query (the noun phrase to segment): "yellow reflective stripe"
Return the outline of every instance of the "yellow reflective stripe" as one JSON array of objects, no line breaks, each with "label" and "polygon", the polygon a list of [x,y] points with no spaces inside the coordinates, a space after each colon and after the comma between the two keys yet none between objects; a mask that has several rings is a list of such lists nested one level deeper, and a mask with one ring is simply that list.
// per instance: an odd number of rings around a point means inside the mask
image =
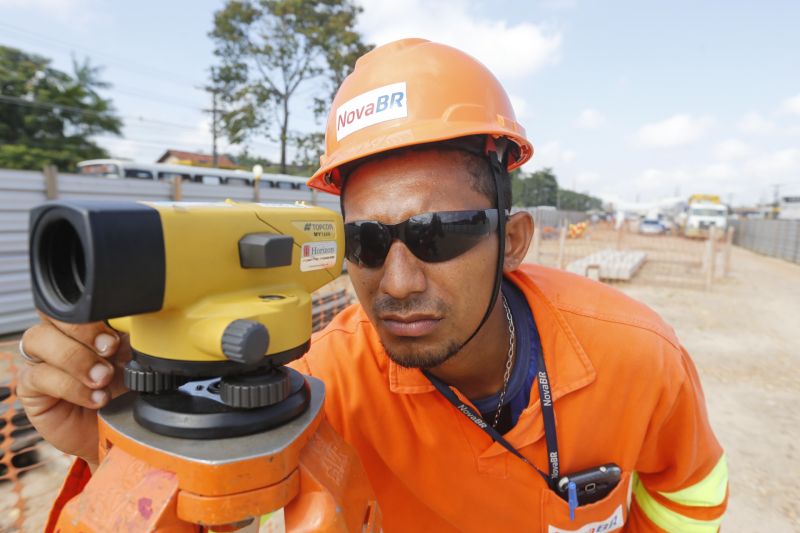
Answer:
[{"label": "yellow reflective stripe", "polygon": [[699,520],[682,515],[664,506],[655,500],[647,491],[636,474],[632,484],[634,484],[633,493],[637,503],[644,513],[654,524],[668,532],[685,533],[716,533],[719,529],[722,517],[712,520]]},{"label": "yellow reflective stripe", "polygon": [[726,496],[728,480],[728,469],[725,455],[723,454],[714,468],[704,479],[689,487],[671,493],[661,492],[659,494],[676,503],[687,506],[702,507],[713,507],[722,504]]}]

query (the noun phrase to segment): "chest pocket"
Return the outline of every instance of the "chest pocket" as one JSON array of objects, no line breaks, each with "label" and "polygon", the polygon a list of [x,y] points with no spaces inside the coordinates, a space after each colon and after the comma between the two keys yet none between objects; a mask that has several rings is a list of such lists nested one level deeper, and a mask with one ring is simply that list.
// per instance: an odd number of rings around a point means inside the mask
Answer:
[{"label": "chest pocket", "polygon": [[541,514],[542,518],[541,531],[547,533],[603,533],[622,530],[628,516],[629,500],[629,488],[631,480],[631,472],[624,472],[617,486],[603,499],[584,506],[580,506],[575,509],[575,520],[570,520],[569,504],[550,489],[542,491],[541,506]]}]

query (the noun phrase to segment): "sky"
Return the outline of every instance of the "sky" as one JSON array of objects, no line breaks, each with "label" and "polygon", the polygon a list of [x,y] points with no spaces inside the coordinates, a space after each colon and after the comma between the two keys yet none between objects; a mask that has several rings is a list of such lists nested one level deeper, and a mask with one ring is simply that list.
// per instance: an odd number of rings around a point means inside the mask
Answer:
[{"label": "sky", "polygon": [[[423,37],[460,48],[487,64],[504,86],[536,152],[524,171],[552,167],[561,186],[609,199],[646,202],[697,193],[717,194],[735,206],[771,201],[775,192],[800,192],[800,1],[641,1],[537,0],[498,2],[467,0],[356,0],[364,9],[357,26],[366,41],[378,45],[403,37]],[[125,124],[122,138],[104,136],[96,139],[115,156],[153,162],[166,148],[211,151],[209,96],[201,89],[214,62],[213,45],[208,36],[214,13],[224,1],[199,0],[179,2],[74,0],[0,0],[0,43],[50,57],[55,67],[69,70],[73,56],[104,67],[103,77],[114,86],[103,93],[112,99]],[[292,130],[323,130],[310,111],[310,99],[320,87],[309,81],[293,106]],[[277,160],[278,144],[262,137],[248,143],[252,152]],[[237,154],[241,147],[223,144],[221,148]]]}]

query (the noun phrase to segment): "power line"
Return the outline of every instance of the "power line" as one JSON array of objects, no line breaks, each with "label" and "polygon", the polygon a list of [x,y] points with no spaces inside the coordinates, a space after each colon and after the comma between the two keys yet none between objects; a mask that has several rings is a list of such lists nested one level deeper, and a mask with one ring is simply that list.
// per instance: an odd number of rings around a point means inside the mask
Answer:
[{"label": "power line", "polygon": [[[23,98],[0,95],[0,102],[6,102],[10,104],[37,108],[41,108],[55,110],[64,110],[73,112],[84,115],[102,115],[104,112],[95,111],[56,103],[38,100],[27,100]],[[136,116],[121,115],[120,117],[126,120],[141,121],[168,127],[180,128],[190,130],[195,130],[196,128],[189,126]]]},{"label": "power line", "polygon": [[[171,77],[175,75],[151,66],[138,63],[130,59],[112,55],[107,53],[95,51],[58,39],[47,36],[22,28],[17,27],[4,22],[0,22],[0,28],[27,35],[29,39],[32,38],[41,42],[48,42],[55,45],[73,48],[87,54],[101,57],[105,57],[107,61],[129,71],[133,70],[148,71],[152,74],[157,74],[160,80],[180,85],[185,89],[187,85],[194,87],[196,82],[185,80],[179,81]],[[136,67],[131,70],[131,66]]]},{"label": "power line", "polygon": [[[181,102],[163,97],[162,95],[158,95],[145,91],[141,91],[136,87],[132,87],[126,84],[122,84],[114,82],[110,88],[99,89],[102,91],[107,91],[111,93],[117,93],[141,99],[168,104],[172,106],[177,106],[198,111],[202,109],[199,104],[194,106],[186,103],[185,101]],[[57,50],[57,53],[62,53],[64,50]],[[185,85],[181,84],[181,88],[186,89]],[[195,87],[192,87],[193,90],[199,90]],[[3,23],[0,23],[0,27],[2,27]],[[166,80],[171,82],[171,80]]]},{"label": "power line", "polygon": [[[98,134],[91,137],[95,139],[108,139],[128,141],[139,144],[152,144],[160,146],[171,146],[176,144],[189,145],[198,145],[207,144],[206,140],[199,139],[197,140],[175,139],[156,139],[150,138],[144,139],[126,136],[122,137],[118,137],[106,134]],[[249,146],[263,150],[272,150],[279,147],[278,143],[250,142]],[[235,146],[241,148],[239,145],[231,145],[231,147]]]},{"label": "power line", "polygon": [[[98,115],[102,112],[93,111],[72,106],[68,106],[52,102],[36,101],[26,100],[22,98],[0,95],[0,102],[6,102],[10,104],[37,108],[42,108],[52,110],[61,109],[75,112],[79,114],[90,115]],[[159,126],[176,128],[193,131],[197,131],[195,127],[163,121],[141,117],[122,116],[123,119],[137,121],[146,122],[149,127]],[[112,137],[116,140],[122,139],[139,144],[146,144],[155,146],[174,145],[177,139],[167,140],[138,140],[133,138],[125,137]],[[260,150],[274,150],[278,145],[277,143],[266,143],[255,141],[248,141],[247,145]],[[178,141],[184,144],[193,144],[202,143],[202,141]],[[95,135],[95,139],[103,135]],[[145,124],[133,124],[135,126]]]},{"label": "power line", "polygon": [[124,125],[125,130],[137,128],[144,128],[150,130],[156,130],[160,131],[166,128],[171,128],[180,129],[188,131],[190,130],[195,131],[208,131],[198,127],[194,127],[183,125],[174,124],[150,123],[148,119],[139,120],[138,118],[134,120],[126,121]]},{"label": "power line", "polygon": [[[195,131],[198,129],[192,126],[188,126],[184,124],[179,124],[141,117],[127,116],[126,119],[129,120],[144,122],[150,124],[162,127],[169,127],[188,130]],[[134,126],[143,124],[135,124],[125,123],[126,127],[130,125]]]},{"label": "power line", "polygon": [[13,104],[31,107],[36,107],[54,109],[61,109],[76,112],[80,114],[93,115],[102,115],[104,112],[90,110],[56,103],[37,100],[33,101],[22,98],[0,95],[0,101],[4,101]]},{"label": "power line", "polygon": [[132,91],[128,89],[120,89],[118,84],[108,91],[113,92],[136,98],[162,103],[195,111],[202,111],[201,107],[190,105],[184,102],[180,102],[138,92],[139,91]]},{"label": "power line", "polygon": [[[141,99],[164,103],[171,105],[193,110],[198,111],[203,110],[199,105],[193,106],[184,102],[165,98],[161,95],[157,95],[145,91],[141,91],[137,88],[115,82],[110,89],[100,89],[113,93],[117,93]],[[55,48],[45,47],[51,50],[53,50],[57,53],[64,53],[64,50]],[[124,67],[120,67],[124,70],[128,70],[134,73],[134,70]],[[163,80],[172,83],[178,83],[171,80]],[[179,83],[185,90],[186,85]],[[0,27],[4,27],[5,23],[0,23]],[[192,90],[198,90],[196,87],[192,86]]]}]

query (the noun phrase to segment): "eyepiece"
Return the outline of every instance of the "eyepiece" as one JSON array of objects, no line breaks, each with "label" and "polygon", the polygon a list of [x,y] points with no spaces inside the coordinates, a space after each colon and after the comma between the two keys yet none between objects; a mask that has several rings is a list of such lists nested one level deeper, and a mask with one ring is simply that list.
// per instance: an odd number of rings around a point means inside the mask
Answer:
[{"label": "eyepiece", "polygon": [[43,290],[50,299],[58,301],[65,306],[76,304],[84,292],[86,284],[86,266],[82,243],[75,228],[66,220],[57,220],[42,229],[40,245],[40,267],[42,271]]},{"label": "eyepiece", "polygon": [[162,225],[157,209],[135,202],[59,201],[45,203],[31,211],[30,228],[30,257],[34,300],[38,308],[50,316],[66,322],[81,323],[156,311],[162,307],[165,284],[165,255]]}]

